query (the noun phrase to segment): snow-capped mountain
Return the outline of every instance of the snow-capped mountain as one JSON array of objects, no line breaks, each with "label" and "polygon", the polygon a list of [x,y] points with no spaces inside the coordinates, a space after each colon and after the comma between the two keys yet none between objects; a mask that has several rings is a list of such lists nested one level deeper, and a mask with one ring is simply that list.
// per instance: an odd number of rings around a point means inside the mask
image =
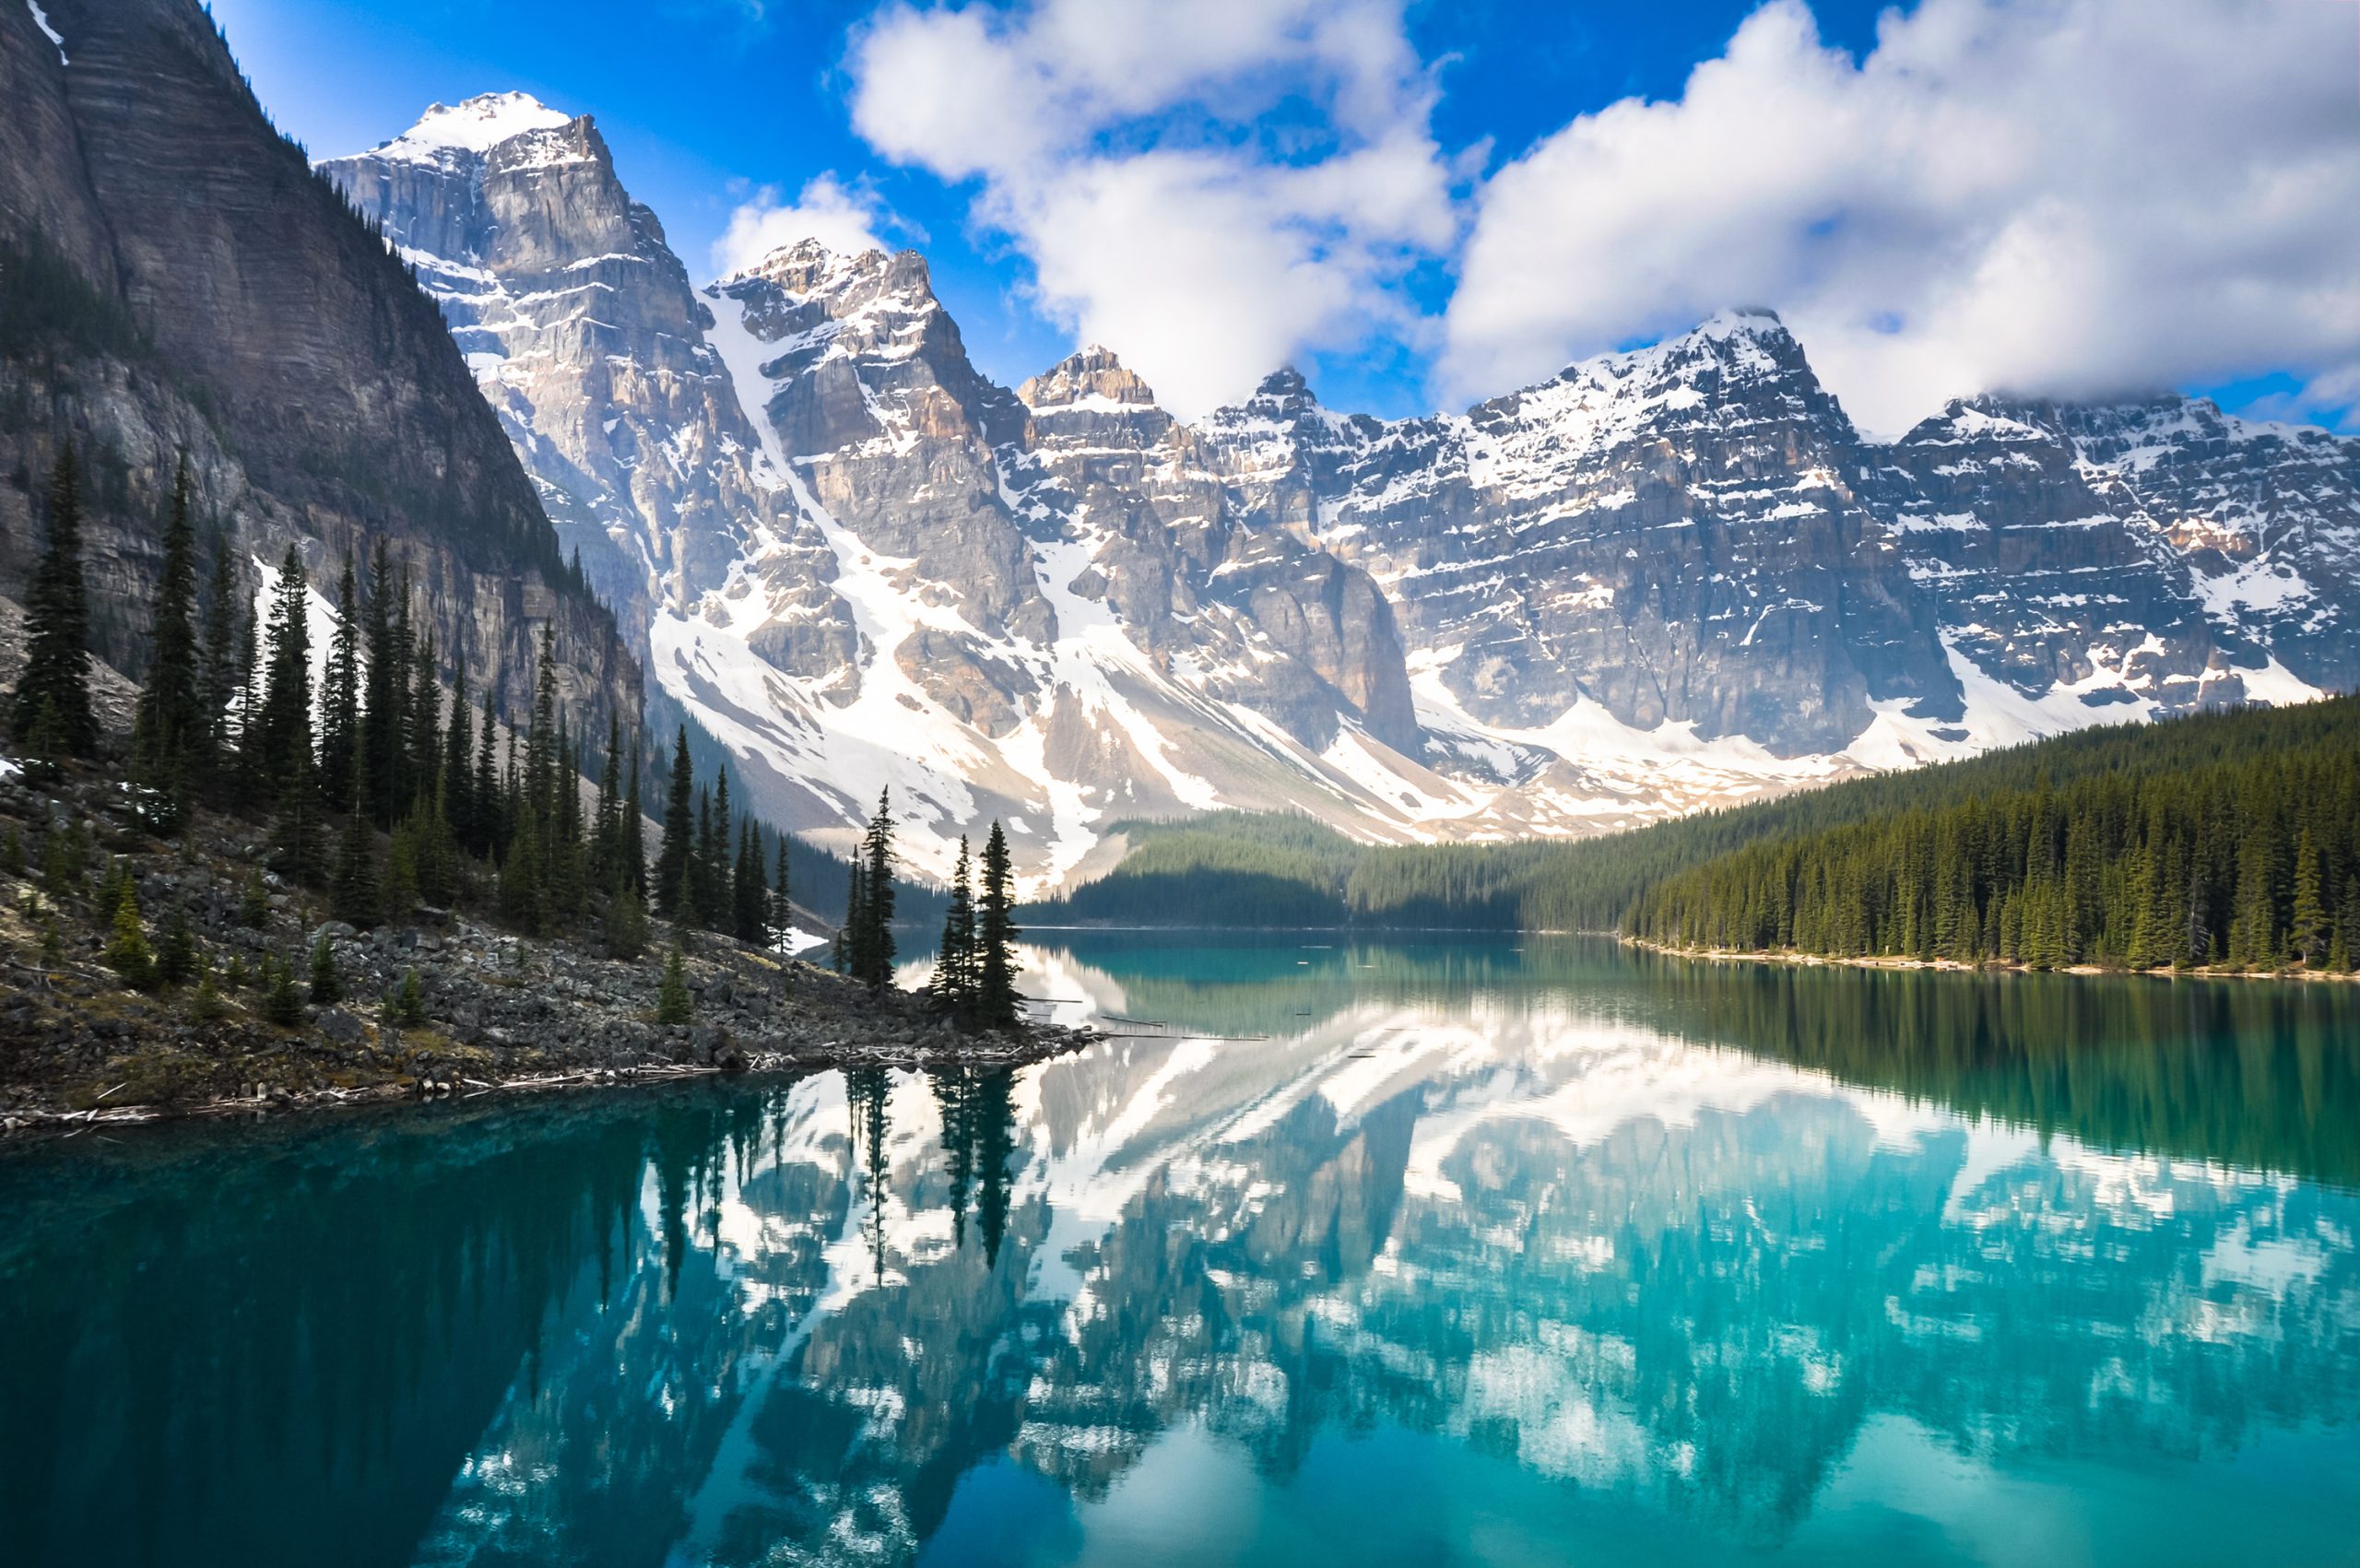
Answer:
[{"label": "snow-capped mountain", "polygon": [[[824,556],[773,477],[758,473],[759,442],[704,332],[712,322],[652,211],[627,196],[592,119],[568,117],[519,92],[434,106],[404,135],[361,154],[320,165],[373,218],[440,305],[481,387],[539,488],[545,507],[568,546],[581,548],[585,572],[640,638],[658,607],[690,604],[722,584],[761,535],[803,545],[814,572]],[[827,595],[814,576],[811,607],[824,616]]]},{"label": "snow-capped mountain", "polygon": [[1302,810],[1362,837],[1398,840],[1595,831],[1875,768],[1915,764],[2090,723],[2243,700],[2290,701],[2360,678],[2360,444],[2316,432],[2250,424],[2180,398],[2077,408],[1984,397],[1956,404],[1891,445],[1862,439],[1775,314],[1736,311],[1648,349],[1601,357],[1461,414],[1389,421],[1327,410],[1292,370],[1192,426],[1174,419],[1112,351],[1089,348],[1009,391],[976,371],[917,253],[840,255],[807,241],[700,289],[620,183],[594,125],[512,93],[441,108],[372,152],[324,164],[432,288],[553,513],[604,549],[584,560],[645,639],[649,675],[728,746],[764,812],[824,842],[845,840],[885,784],[909,810],[913,860],[939,870],[955,835],[1001,817],[1035,886],[1068,880],[1106,862],[1111,822],[1221,806]]}]

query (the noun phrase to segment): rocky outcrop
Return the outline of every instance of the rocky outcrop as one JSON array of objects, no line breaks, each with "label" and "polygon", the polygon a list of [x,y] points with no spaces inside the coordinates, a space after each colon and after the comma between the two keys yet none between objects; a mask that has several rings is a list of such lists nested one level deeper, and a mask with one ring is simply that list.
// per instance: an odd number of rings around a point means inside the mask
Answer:
[{"label": "rocky outcrop", "polygon": [[1184,661],[1211,696],[1260,708],[1308,747],[1326,748],[1347,715],[1385,744],[1414,757],[1421,745],[1392,608],[1367,576],[1287,529],[1254,527],[1236,511],[1202,438],[1157,406],[1150,389],[1103,348],[1091,348],[1023,383],[1018,395],[1032,414],[1021,442],[1003,448],[1001,458],[1018,508],[1032,526],[1083,545],[1089,561],[1074,590],[1106,606],[1162,668]]},{"label": "rocky outcrop", "polygon": [[554,625],[567,701],[592,724],[618,706],[636,712],[638,670],[606,610],[572,582],[539,501],[438,316],[404,265],[266,122],[209,19],[190,0],[59,0],[45,15],[64,41],[53,46],[26,7],[0,7],[0,90],[11,106],[0,158],[0,240],[37,262],[9,267],[8,287],[46,290],[0,364],[0,593],[18,588],[39,537],[38,494],[58,445],[77,440],[91,472],[87,540],[99,653],[121,667],[140,668],[162,501],[179,453],[187,452],[204,527],[226,531],[238,561],[272,560],[293,541],[316,576],[384,538],[407,559],[422,617],[444,655],[462,649],[514,706],[527,701],[539,624]]}]

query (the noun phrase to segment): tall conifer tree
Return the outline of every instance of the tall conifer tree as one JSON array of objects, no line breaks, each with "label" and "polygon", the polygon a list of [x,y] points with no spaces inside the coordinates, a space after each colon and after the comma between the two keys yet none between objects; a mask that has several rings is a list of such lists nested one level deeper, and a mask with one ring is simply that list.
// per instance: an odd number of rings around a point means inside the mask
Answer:
[{"label": "tall conifer tree", "polygon": [[794,928],[786,833],[782,831],[777,836],[775,876],[771,892],[772,905],[770,919],[769,945],[784,948],[790,941]]},{"label": "tall conifer tree", "polygon": [[163,542],[163,555],[156,595],[148,675],[139,701],[135,728],[134,757],[140,777],[183,807],[205,748],[200,666],[195,628],[195,543],[190,514],[190,483],[184,454],[178,464]]},{"label": "tall conifer tree", "polygon": [[338,584],[338,621],[331,645],[321,706],[320,765],[318,773],[323,801],[340,811],[352,803],[358,784],[360,730],[359,607],[352,565],[347,559]]},{"label": "tall conifer tree", "polygon": [[412,679],[407,708],[409,751],[407,772],[410,805],[435,802],[441,751],[441,695],[436,675],[436,652],[431,634],[419,637],[414,644]]},{"label": "tall conifer tree", "polygon": [[226,534],[214,530],[206,615],[200,691],[201,765],[207,786],[218,788],[231,743],[231,710],[242,678],[236,664],[242,616],[236,576]]},{"label": "tall conifer tree", "polygon": [[274,592],[264,690],[258,717],[248,740],[257,760],[257,775],[283,791],[299,770],[308,784],[315,771],[313,748],[308,584],[298,551],[290,542],[283,557]]},{"label": "tall conifer tree", "polygon": [[629,768],[623,811],[621,838],[622,862],[620,882],[631,888],[644,905],[646,873],[643,831],[643,812],[640,784],[642,761],[639,738],[635,731]]},{"label": "tall conifer tree", "polygon": [[985,1027],[998,1028],[1017,1021],[1018,1001],[1014,979],[1017,964],[1013,943],[1020,933],[1012,919],[1014,894],[1011,859],[1001,825],[995,819],[982,858],[982,884],[975,952],[976,1017]]},{"label": "tall conifer tree", "polygon": [[377,823],[390,825],[397,812],[397,777],[402,749],[398,693],[406,673],[396,651],[392,615],[396,590],[388,542],[382,537],[376,541],[372,555],[362,631],[366,664],[363,713],[360,726],[360,773],[367,812]]},{"label": "tall conifer tree", "polygon": [[601,768],[592,832],[591,870],[593,882],[605,890],[620,886],[622,855],[621,829],[620,711],[610,713],[609,732]]},{"label": "tall conifer tree", "polygon": [[684,725],[678,729],[658,855],[655,863],[655,896],[658,911],[667,918],[683,922],[692,912],[683,907],[683,897],[689,890],[689,871],[695,849],[693,807],[693,770]]},{"label": "tall conifer tree", "polygon": [[853,937],[854,975],[875,991],[882,991],[891,981],[896,953],[891,925],[894,911],[893,867],[895,858],[890,788],[880,791],[879,801],[858,852],[862,871],[862,906]]},{"label": "tall conifer tree", "polygon": [[977,994],[976,931],[973,896],[970,849],[966,837],[962,834],[932,988],[937,1004],[952,1011],[962,1021],[972,1021],[976,1012]]},{"label": "tall conifer tree", "polygon": [[474,737],[468,693],[468,677],[464,648],[454,655],[454,692],[450,723],[443,736],[441,806],[447,824],[457,844],[472,849],[473,796],[471,766]]},{"label": "tall conifer tree", "polygon": [[47,758],[87,757],[95,749],[100,733],[90,702],[88,651],[88,613],[81,555],[79,477],[71,442],[60,448],[49,491],[44,551],[35,568],[26,595],[26,660],[14,698],[11,729],[18,739]]}]

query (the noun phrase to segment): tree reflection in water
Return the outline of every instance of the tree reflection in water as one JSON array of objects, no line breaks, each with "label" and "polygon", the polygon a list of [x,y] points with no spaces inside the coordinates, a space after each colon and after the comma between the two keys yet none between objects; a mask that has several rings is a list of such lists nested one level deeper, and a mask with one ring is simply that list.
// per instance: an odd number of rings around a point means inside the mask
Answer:
[{"label": "tree reflection in water", "polygon": [[[1051,994],[1257,1041],[1127,1039],[1032,1070],[851,1074],[154,1138],[99,1157],[62,1149],[0,1163],[0,1498],[17,1562],[295,1562],[960,1561],[1012,1530],[1069,1558],[1123,1484],[1200,1441],[1245,1466],[1224,1485],[1311,1498],[1339,1463],[1360,1479],[1328,1546],[1396,1561],[1454,1539],[1470,1490],[1493,1521],[1569,1520],[1677,1555],[1811,1541],[1840,1558],[1848,1497],[1898,1448],[1990,1477],[2055,1477],[2086,1531],[2202,1546],[2260,1525],[2298,1558],[2352,1496],[2360,1379],[2357,997],[2326,987],[1838,973],[1658,963],[1585,945],[1190,955],[1037,952]],[[2239,1456],[2293,1444],[2309,1492],[2264,1495]],[[2138,1514],[2109,1481],[2173,1465]],[[1873,1496],[1881,1518],[1924,1503],[1906,1488]]]}]

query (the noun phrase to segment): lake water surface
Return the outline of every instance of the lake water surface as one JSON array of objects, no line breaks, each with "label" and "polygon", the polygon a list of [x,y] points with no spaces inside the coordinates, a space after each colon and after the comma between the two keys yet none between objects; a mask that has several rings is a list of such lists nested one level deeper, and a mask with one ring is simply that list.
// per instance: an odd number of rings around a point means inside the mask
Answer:
[{"label": "lake water surface", "polygon": [[2342,986],[1824,971],[1682,963],[1583,941],[1372,945],[1317,936],[1222,940],[1090,936],[1032,949],[1027,990],[1126,1036],[1021,1073],[831,1074],[129,1135],[0,1155],[0,1561],[23,1564],[1304,1563],[2360,1562],[2360,992]]}]

